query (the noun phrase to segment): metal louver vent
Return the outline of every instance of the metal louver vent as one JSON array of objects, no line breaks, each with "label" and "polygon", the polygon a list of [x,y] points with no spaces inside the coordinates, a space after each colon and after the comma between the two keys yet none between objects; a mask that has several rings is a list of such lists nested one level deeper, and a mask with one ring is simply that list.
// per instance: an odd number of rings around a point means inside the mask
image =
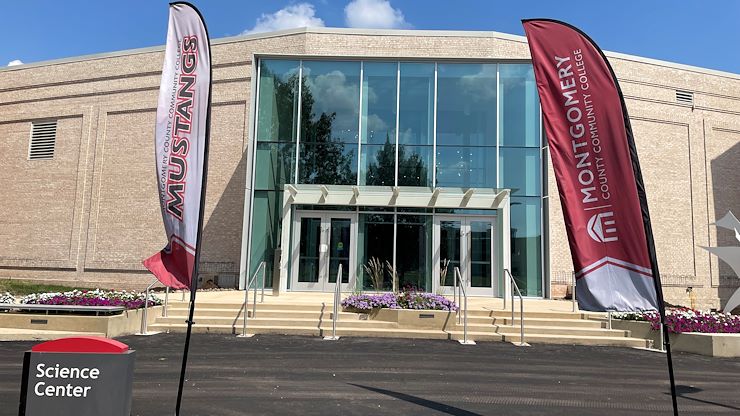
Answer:
[{"label": "metal louver vent", "polygon": [[29,148],[29,160],[48,160],[53,159],[55,147],[57,124],[57,120],[53,121],[37,122],[33,123],[30,143]]},{"label": "metal louver vent", "polygon": [[676,90],[676,101],[679,103],[693,105],[693,92],[680,90]]}]

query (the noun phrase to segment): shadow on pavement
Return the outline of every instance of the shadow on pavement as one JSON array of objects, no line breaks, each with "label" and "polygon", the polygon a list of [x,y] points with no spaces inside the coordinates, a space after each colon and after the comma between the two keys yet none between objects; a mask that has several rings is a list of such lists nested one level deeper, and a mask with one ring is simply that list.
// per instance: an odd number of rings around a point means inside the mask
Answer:
[{"label": "shadow on pavement", "polygon": [[377,393],[386,395],[424,407],[454,416],[482,416],[481,414],[472,412],[448,405],[399,392],[351,383],[347,383],[350,385],[372,391]]}]

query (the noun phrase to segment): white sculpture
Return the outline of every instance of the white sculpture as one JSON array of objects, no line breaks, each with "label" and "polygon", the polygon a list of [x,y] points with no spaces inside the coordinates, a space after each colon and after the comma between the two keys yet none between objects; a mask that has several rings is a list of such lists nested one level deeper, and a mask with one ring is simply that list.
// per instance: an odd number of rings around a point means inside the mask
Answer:
[{"label": "white sculpture", "polygon": [[[728,246],[724,247],[702,247],[711,253],[717,256],[731,267],[736,276],[740,277],[740,246]],[[740,221],[735,217],[731,211],[727,211],[729,212],[721,219],[715,222],[714,225],[730,230],[734,230],[736,239],[740,242]],[[740,305],[740,288],[738,288],[728,300],[723,310],[728,313]]]}]

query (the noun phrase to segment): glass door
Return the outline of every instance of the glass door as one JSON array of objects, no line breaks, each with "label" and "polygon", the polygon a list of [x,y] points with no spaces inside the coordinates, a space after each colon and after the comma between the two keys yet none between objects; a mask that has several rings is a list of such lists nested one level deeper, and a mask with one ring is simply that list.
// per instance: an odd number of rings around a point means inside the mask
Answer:
[{"label": "glass door", "polygon": [[300,291],[334,291],[339,265],[342,264],[342,278],[343,290],[349,289],[349,283],[353,281],[354,247],[356,223],[355,214],[351,214],[331,212],[305,212],[297,211],[294,222],[292,282],[290,289]]},{"label": "glass door", "polygon": [[468,283],[466,288],[468,295],[479,296],[494,296],[496,287],[496,272],[494,254],[495,218],[467,217],[454,217],[438,216],[435,220],[435,240],[436,247],[435,286],[442,293],[452,294],[454,286],[454,268],[458,267],[462,276]]}]

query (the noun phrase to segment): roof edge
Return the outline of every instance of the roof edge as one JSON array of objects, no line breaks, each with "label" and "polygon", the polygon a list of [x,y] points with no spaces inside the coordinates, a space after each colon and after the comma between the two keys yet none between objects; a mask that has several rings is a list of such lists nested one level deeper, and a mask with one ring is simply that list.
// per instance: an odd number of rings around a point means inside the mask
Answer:
[{"label": "roof edge", "polygon": [[[303,27],[270,32],[243,34],[215,39],[210,42],[214,45],[226,44],[242,41],[311,33],[320,34],[366,35],[379,36],[405,36],[470,37],[495,38],[524,43],[528,42],[524,36],[492,31],[421,30],[407,29],[373,29],[351,28],[317,27]],[[6,67],[0,67],[0,73],[31,68],[100,59],[156,52],[164,50],[164,45],[131,49],[70,57],[36,62]],[[610,51],[604,51],[607,57],[687,71],[740,80],[740,74],[685,64]]]}]

